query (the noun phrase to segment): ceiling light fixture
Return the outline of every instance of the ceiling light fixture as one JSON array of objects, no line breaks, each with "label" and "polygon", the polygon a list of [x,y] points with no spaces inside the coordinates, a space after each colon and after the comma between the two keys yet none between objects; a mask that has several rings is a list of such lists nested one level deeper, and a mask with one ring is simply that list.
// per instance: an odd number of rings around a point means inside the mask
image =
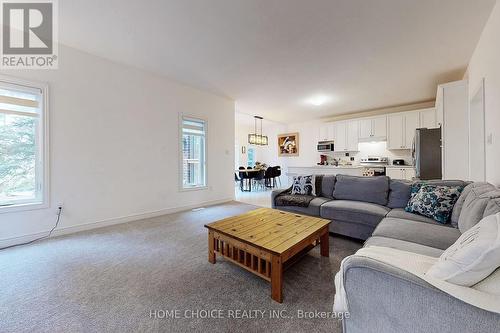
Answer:
[{"label": "ceiling light fixture", "polygon": [[[262,123],[263,117],[258,116],[254,116],[254,133],[248,134],[248,143],[250,144],[263,146],[268,145],[268,137],[263,135],[262,134]],[[257,129],[257,120],[260,120],[260,134],[258,134]]]},{"label": "ceiling light fixture", "polygon": [[309,104],[315,106],[320,106],[326,103],[331,101],[332,99],[331,97],[324,95],[317,95],[310,98],[306,101],[308,105]]}]

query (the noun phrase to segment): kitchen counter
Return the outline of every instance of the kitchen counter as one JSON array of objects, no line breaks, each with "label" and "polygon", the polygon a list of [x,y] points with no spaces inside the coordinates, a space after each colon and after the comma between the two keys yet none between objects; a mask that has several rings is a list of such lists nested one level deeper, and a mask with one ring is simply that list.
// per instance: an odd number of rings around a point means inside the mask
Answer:
[{"label": "kitchen counter", "polygon": [[415,168],[415,166],[409,165],[389,165],[385,168],[392,169],[392,168],[396,169],[411,168]]},{"label": "kitchen counter", "polygon": [[296,175],[311,174],[316,174],[335,175],[340,174],[358,176],[362,176],[364,166],[354,165],[339,166],[329,165],[315,165],[317,166],[303,167],[288,167],[287,175],[291,177]]},{"label": "kitchen counter", "polygon": [[309,168],[327,168],[344,169],[360,168],[364,168],[364,166],[358,165],[337,165],[339,166],[331,165],[316,165]]}]

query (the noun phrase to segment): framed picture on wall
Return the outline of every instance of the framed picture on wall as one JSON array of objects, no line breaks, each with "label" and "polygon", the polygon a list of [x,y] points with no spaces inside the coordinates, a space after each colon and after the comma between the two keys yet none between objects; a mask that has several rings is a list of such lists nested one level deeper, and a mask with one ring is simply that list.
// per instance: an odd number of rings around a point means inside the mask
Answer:
[{"label": "framed picture on wall", "polygon": [[289,133],[285,134],[282,134],[278,135],[278,155],[281,156],[298,156],[299,154],[299,133]]}]

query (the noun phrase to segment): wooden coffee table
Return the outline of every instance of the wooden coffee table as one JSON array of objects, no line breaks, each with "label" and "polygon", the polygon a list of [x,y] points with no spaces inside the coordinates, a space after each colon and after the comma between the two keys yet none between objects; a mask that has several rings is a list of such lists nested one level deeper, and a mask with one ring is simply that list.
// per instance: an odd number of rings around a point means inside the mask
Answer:
[{"label": "wooden coffee table", "polygon": [[216,260],[216,253],[235,264],[270,282],[272,299],[280,303],[282,302],[282,293],[283,271],[319,243],[321,256],[329,257],[329,235],[328,230],[329,220],[266,208],[260,208],[238,216],[227,218],[204,226],[208,229],[208,262],[215,264]]}]

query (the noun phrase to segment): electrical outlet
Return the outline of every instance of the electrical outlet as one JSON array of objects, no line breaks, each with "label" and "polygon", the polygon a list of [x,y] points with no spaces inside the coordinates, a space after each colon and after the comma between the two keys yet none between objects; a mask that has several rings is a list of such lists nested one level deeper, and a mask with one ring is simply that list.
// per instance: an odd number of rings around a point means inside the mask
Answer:
[{"label": "electrical outlet", "polygon": [[56,205],[56,214],[60,213],[59,212],[59,209],[61,209],[61,211],[62,211],[64,207],[64,203],[62,202],[58,202]]}]

